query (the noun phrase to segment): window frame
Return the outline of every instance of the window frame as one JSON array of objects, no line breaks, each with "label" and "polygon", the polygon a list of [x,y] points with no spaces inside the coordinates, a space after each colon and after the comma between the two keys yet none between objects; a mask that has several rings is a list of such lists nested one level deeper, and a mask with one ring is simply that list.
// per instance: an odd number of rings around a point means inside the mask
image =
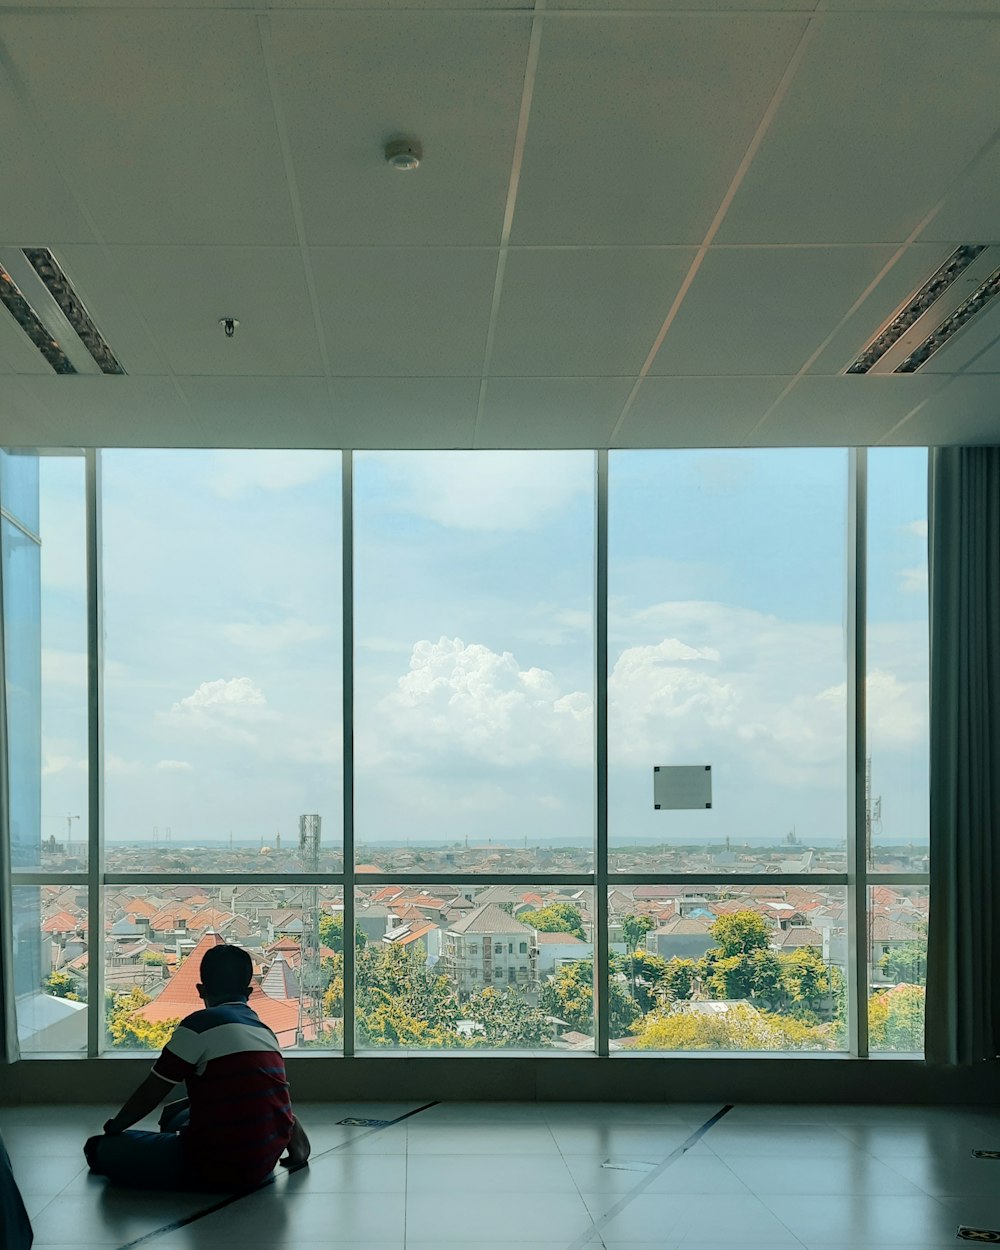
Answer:
[{"label": "window frame", "polygon": [[[717,884],[719,874],[608,873],[608,530],[609,451],[595,451],[596,558],[595,563],[595,856],[593,872],[480,875],[436,872],[356,873],[353,778],[354,762],[354,566],[353,452],[343,449],[341,473],[343,812],[343,873],[201,873],[196,880],[205,885],[317,885],[342,889],[344,933],[355,932],[355,891],[358,886],[402,885],[517,886],[572,886],[593,891],[594,1034],[596,1055],[603,1060],[632,1052],[611,1052],[605,973],[610,964],[609,893],[614,887],[684,883],[691,886]],[[872,885],[929,887],[930,873],[887,873],[869,870],[865,833],[866,704],[867,452],[848,448],[847,620],[848,700],[848,787],[847,872],[839,873],[733,875],[733,885],[791,886],[801,884],[846,887],[848,904],[848,1055],[858,1059],[868,1058],[869,890]],[[101,539],[101,450],[86,449],[86,574],[88,670],[88,869],[75,873],[13,871],[11,885],[75,885],[87,887],[89,933],[99,935],[88,963],[88,1001],[104,1003],[104,896],[106,886],[192,884],[191,875],[178,873],[109,873],[104,871],[102,546]],[[356,1053],[355,1018],[355,944],[347,941],[344,954],[344,1050],[323,1052],[327,1058],[350,1058]],[[88,1011],[88,1058],[106,1053],[104,1012]],[[879,1060],[914,1056],[882,1052]],[[559,1057],[565,1053],[554,1049],[542,1053]],[[685,1052],[670,1052],[670,1058],[684,1057]]]}]

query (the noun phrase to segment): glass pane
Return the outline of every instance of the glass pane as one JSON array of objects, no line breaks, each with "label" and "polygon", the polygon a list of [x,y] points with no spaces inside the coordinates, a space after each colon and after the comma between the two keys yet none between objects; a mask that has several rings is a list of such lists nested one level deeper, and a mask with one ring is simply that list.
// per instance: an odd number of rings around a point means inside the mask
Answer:
[{"label": "glass pane", "polygon": [[872,1052],[922,1053],[924,1049],[924,1022],[927,967],[928,887],[889,887],[880,884],[869,890],[869,957],[871,993],[869,1000],[869,1047]]},{"label": "glass pane", "polygon": [[414,887],[392,885],[358,890],[356,909],[357,972],[357,1043],[360,1048],[538,1050],[536,1049],[593,1049],[593,969],[592,890],[470,885]]},{"label": "glass pane", "polygon": [[384,871],[421,869],[487,873],[590,870],[593,859],[594,454],[588,452],[361,453],[355,459],[356,821],[359,861]]},{"label": "glass pane", "polygon": [[875,871],[927,872],[929,864],[929,638],[927,524],[927,451],[921,448],[870,449],[868,456],[867,731],[868,735],[867,830],[871,864]]},{"label": "glass pane", "polygon": [[88,795],[86,582],[85,577],[85,463],[82,457],[35,457],[24,455],[4,457],[3,485],[32,525],[14,523],[6,503],[2,532],[11,804],[12,862],[14,870],[80,871],[86,868]]},{"label": "glass pane", "polygon": [[[785,872],[844,871],[847,818],[845,595],[847,455],[843,450],[798,450],[613,452],[610,457],[609,574],[609,871]],[[654,808],[654,767],[711,766],[711,807],[674,789],[659,811]],[[661,772],[667,790],[678,775]]]},{"label": "glass pane", "polygon": [[12,891],[13,967],[18,1040],[22,1054],[79,1053],[87,1049],[87,962],[88,958],[87,891],[85,886],[15,886]]},{"label": "glass pane", "polygon": [[107,888],[105,899],[107,930],[105,953],[107,1047],[115,1050],[160,1049],[179,1020],[204,1006],[196,990],[201,959],[210,946],[226,942],[246,948],[254,963],[254,988],[249,1004],[276,1035],[283,1048],[340,1049],[343,1035],[343,993],[342,890],[338,887],[286,886],[165,886]]},{"label": "glass pane", "polygon": [[847,941],[846,889],[836,887],[742,887],[725,883],[716,885],[619,886],[609,894],[611,1049],[670,1051],[841,1051],[846,1049],[846,975]]},{"label": "glass pane", "polygon": [[[107,868],[111,871],[294,871],[306,868],[337,870],[342,864],[341,699],[340,454],[332,452],[152,451],[108,451],[103,458]],[[317,857],[300,851],[300,816],[305,814],[321,817]]]}]

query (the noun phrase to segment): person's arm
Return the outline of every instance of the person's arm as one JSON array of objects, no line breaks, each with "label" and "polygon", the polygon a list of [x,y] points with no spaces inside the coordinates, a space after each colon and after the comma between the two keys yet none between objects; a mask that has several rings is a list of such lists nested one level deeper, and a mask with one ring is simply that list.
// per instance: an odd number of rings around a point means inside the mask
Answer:
[{"label": "person's arm", "polygon": [[311,1149],[309,1140],[298,1119],[293,1116],[292,1134],[287,1147],[287,1153],[280,1161],[281,1165],[288,1168],[295,1169],[303,1166],[307,1163]]},{"label": "person's arm", "polygon": [[126,1102],[120,1111],[104,1124],[104,1132],[109,1135],[118,1135],[153,1111],[174,1088],[174,1083],[151,1071]]}]

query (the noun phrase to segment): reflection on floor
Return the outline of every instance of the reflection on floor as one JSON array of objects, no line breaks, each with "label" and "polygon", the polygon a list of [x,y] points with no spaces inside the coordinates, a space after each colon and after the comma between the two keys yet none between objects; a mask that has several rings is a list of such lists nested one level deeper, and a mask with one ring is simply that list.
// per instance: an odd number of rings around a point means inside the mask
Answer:
[{"label": "reflection on floor", "polygon": [[[1000,1161],[973,1158],[973,1149],[1000,1148],[1000,1114],[957,1108],[736,1106],[681,1153],[679,1148],[720,1109],[718,1105],[565,1104],[438,1104],[384,1130],[336,1124],[345,1117],[392,1119],[421,1104],[304,1104],[298,1108],[317,1156],[310,1167],[216,1213],[142,1242],[152,1250],[305,1250],[333,1245],[339,1250],[587,1250],[638,1250],[652,1246],[728,1250],[741,1246],[840,1248],[955,1247],[958,1224],[1000,1228]],[[41,1248],[65,1250],[121,1246],[205,1209],[205,1196],[113,1191],[85,1172],[79,1146],[117,1108],[50,1106],[0,1109],[0,1124]]]}]

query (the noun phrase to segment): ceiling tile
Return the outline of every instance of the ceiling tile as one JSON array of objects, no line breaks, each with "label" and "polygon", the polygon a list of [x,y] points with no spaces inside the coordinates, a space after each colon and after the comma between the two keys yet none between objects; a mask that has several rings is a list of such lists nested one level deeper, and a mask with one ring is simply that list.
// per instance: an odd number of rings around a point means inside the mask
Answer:
[{"label": "ceiling tile", "polygon": [[[500,15],[413,13],[303,13],[271,15],[272,38],[280,94],[287,121],[307,240],[314,244],[498,244],[502,225],[530,31],[530,17],[524,14]],[[387,167],[384,158],[385,141],[400,134],[416,137],[424,146],[423,162],[417,170],[405,174]]]},{"label": "ceiling tile", "polygon": [[65,442],[60,436],[60,422],[49,411],[42,399],[28,390],[17,377],[5,377],[0,392],[0,447],[46,447],[75,444]]},{"label": "ceiling tile", "polygon": [[965,372],[978,373],[997,372],[1000,358],[1000,298],[995,298],[992,304],[973,317],[940,348],[920,369],[920,373],[953,374]]},{"label": "ceiling tile", "polygon": [[942,380],[922,375],[851,375],[839,377],[805,377],[800,379],[759,428],[747,440],[754,446],[862,446],[877,443],[898,422],[942,385]]},{"label": "ceiling tile", "polygon": [[[102,327],[113,346],[124,319],[139,309],[162,356],[178,374],[320,375],[324,372],[299,248],[198,247],[121,248],[110,249],[115,270],[101,283],[96,272],[86,289],[102,300]],[[219,319],[230,315],[241,322],[232,339],[227,339]]]},{"label": "ceiling tile", "polygon": [[311,257],[332,374],[356,376],[434,376],[481,375],[498,256],[494,249],[388,248],[311,249]]},{"label": "ceiling tile", "polygon": [[778,375],[796,373],[844,317],[859,296],[892,255],[892,248],[770,248],[710,249],[649,371],[655,375]]},{"label": "ceiling tile", "polygon": [[634,376],[639,372],[696,252],[690,248],[651,249],[602,248],[598,249],[513,249],[508,255],[491,369],[493,376]]},{"label": "ceiling tile", "polygon": [[63,169],[94,218],[100,237],[114,243],[289,243],[295,240],[294,224],[254,14],[244,12],[164,11],[119,8],[5,13],[3,42],[44,121]]},{"label": "ceiling tile", "polygon": [[944,384],[896,431],[884,440],[887,444],[926,446],[953,444],[1000,444],[1000,388],[997,377],[989,375],[966,375],[949,379],[936,379]]},{"label": "ceiling tile", "polygon": [[476,438],[476,447],[525,448],[589,448],[607,446],[610,435],[633,384],[631,378],[491,378],[487,385],[485,403]]},{"label": "ceiling tile", "polygon": [[897,260],[854,314],[833,332],[832,337],[809,370],[810,375],[841,375],[902,306],[918,291],[955,249],[955,244],[928,244],[916,244],[902,250]]},{"label": "ceiling tile", "polygon": [[250,377],[199,377],[177,378],[202,431],[204,446],[222,447],[279,448],[336,446],[338,439],[330,411],[326,378]]},{"label": "ceiling tile", "polygon": [[784,377],[715,378],[711,377],[646,377],[613,443],[614,447],[738,447],[747,433],[763,415],[790,380]]},{"label": "ceiling tile", "polygon": [[429,449],[472,448],[480,384],[476,378],[411,377],[407,378],[335,378],[332,383],[333,418],[340,433],[340,446],[362,449]]},{"label": "ceiling tile", "polygon": [[1000,140],[978,165],[960,178],[938,215],[933,219],[921,237],[925,239],[956,239],[971,243],[1000,243]]},{"label": "ceiling tile", "polygon": [[996,65],[1000,59],[1000,23],[983,18],[846,14],[817,16],[817,28],[802,63],[721,228],[718,242],[902,242],[951,186],[969,160],[997,127]]},{"label": "ceiling tile", "polygon": [[548,21],[543,36],[512,235],[514,243],[549,244],[578,243],[621,244],[701,243],[803,29],[805,19],[796,15],[648,15],[613,19]]},{"label": "ceiling tile", "polygon": [[44,404],[50,415],[51,446],[156,447],[179,447],[204,445],[201,427],[173,382],[165,377],[139,378],[126,376],[84,375],[66,377],[53,375],[47,378],[24,378],[23,384],[31,396]]},{"label": "ceiling tile", "polygon": [[3,243],[44,245],[56,240],[86,241],[94,237],[52,159],[42,132],[14,95],[7,81],[0,84],[0,168],[3,172],[3,208],[0,226]]}]

